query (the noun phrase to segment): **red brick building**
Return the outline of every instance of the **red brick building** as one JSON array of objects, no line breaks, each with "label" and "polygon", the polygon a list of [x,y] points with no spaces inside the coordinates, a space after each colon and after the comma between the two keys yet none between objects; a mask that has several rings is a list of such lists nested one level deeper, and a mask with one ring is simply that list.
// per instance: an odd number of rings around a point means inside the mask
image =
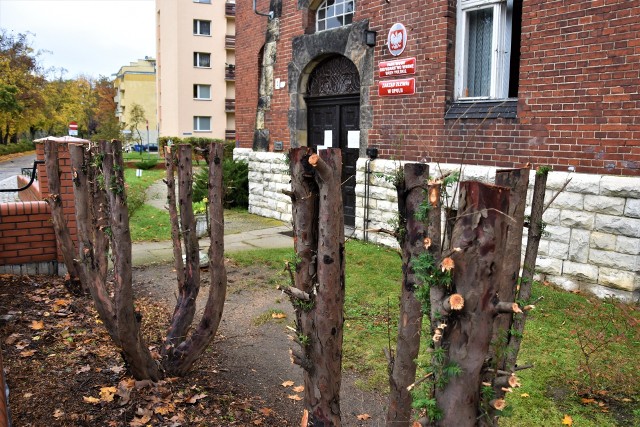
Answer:
[{"label": "red brick building", "polygon": [[[360,80],[359,94],[361,141],[366,147],[379,147],[380,158],[398,157],[409,160],[426,160],[507,167],[525,163],[548,164],[563,169],[574,165],[576,172],[640,176],[640,2],[616,0],[585,1],[511,0],[507,1],[335,0],[331,9],[353,5],[352,24],[320,32],[316,28],[317,7],[327,3],[307,0],[287,2],[272,0],[271,5],[264,1],[257,3],[261,13],[273,8],[279,23],[273,56],[273,78],[285,86],[265,93],[270,103],[264,110],[264,129],[268,130],[267,144],[271,150],[275,141],[282,141],[285,147],[307,144],[308,76],[317,65],[333,55],[344,55],[356,65]],[[237,138],[241,147],[253,147],[260,68],[268,18],[253,13],[250,2],[238,3],[237,68],[238,81]],[[415,78],[415,95],[379,96],[378,84],[399,77],[380,77],[380,62],[415,57],[415,74],[400,77]],[[388,32],[396,22],[406,27],[406,49],[394,57],[387,46]],[[471,76],[463,76],[472,60],[485,61],[475,80],[492,79],[475,94],[468,93]],[[375,47],[366,46],[366,30],[377,32]],[[492,49],[502,50],[504,54],[480,58]],[[481,41],[476,40],[486,35],[502,39]],[[470,48],[469,30],[477,45]]]},{"label": "red brick building", "polygon": [[[562,183],[570,170],[574,179],[558,199],[547,219],[562,241],[550,240],[549,247],[540,252],[550,260],[549,275],[560,277],[575,270],[571,283],[609,284],[614,270],[628,272],[625,285],[611,285],[638,294],[640,283],[640,0],[296,0],[258,0],[255,13],[249,1],[237,4],[236,115],[237,155],[250,159],[251,211],[288,220],[287,199],[277,194],[289,181],[278,175],[285,167],[278,152],[293,146],[341,147],[343,151],[345,222],[360,231],[389,221],[393,215],[393,197],[381,194],[370,196],[364,192],[366,149],[378,148],[378,159],[371,163],[373,170],[388,171],[392,160],[422,161],[442,165],[466,165],[467,176],[489,180],[496,167],[552,165],[552,182]],[[613,251],[611,261],[602,264],[603,254],[597,251]],[[580,270],[597,264],[597,268],[581,278]],[[629,256],[623,267],[618,264],[620,253]],[[598,240],[602,233],[616,238],[607,242]],[[577,225],[571,220],[584,215],[585,221]],[[366,216],[373,208],[374,218]]]}]

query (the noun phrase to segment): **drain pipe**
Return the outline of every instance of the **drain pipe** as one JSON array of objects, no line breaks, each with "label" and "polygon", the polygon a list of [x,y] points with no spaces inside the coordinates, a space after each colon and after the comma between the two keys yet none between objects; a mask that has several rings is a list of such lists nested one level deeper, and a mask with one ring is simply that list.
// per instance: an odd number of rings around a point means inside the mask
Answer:
[{"label": "drain pipe", "polygon": [[272,20],[274,17],[274,12],[272,11],[267,12],[269,13],[263,13],[258,11],[257,8],[257,0],[253,0],[253,9],[256,14],[261,16],[265,16],[269,18],[269,20]]},{"label": "drain pipe", "polygon": [[366,151],[368,158],[365,163],[365,193],[363,223],[363,239],[366,243],[368,241],[369,215],[370,181],[371,171],[370,167],[370,163],[377,158],[378,152],[377,148],[367,148]]}]

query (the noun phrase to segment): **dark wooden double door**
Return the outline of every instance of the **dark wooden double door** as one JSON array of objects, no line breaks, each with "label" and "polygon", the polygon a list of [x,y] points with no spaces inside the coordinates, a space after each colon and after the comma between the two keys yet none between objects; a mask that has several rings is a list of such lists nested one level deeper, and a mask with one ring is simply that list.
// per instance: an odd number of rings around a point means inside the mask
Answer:
[{"label": "dark wooden double door", "polygon": [[355,226],[355,207],[356,165],[359,154],[359,148],[348,148],[349,131],[359,131],[359,96],[336,96],[334,97],[311,98],[307,99],[308,137],[308,144],[316,151],[318,146],[325,146],[325,141],[331,139],[331,147],[342,149],[342,196],[344,208],[344,221],[346,226]]}]

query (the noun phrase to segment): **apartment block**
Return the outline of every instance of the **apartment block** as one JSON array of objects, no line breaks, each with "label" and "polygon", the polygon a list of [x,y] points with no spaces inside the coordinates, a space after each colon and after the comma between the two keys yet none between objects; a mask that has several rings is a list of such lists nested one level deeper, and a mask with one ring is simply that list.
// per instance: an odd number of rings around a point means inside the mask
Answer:
[{"label": "apartment block", "polygon": [[235,1],[211,0],[156,0],[157,62],[157,89],[159,130],[161,136],[192,137],[202,137],[224,139],[235,139]]},{"label": "apartment block", "polygon": [[143,144],[156,144],[158,136],[158,123],[156,113],[157,106],[156,97],[156,62],[154,58],[146,57],[119,69],[114,80],[116,109],[116,115],[126,132],[130,132],[132,106],[138,104],[143,109],[146,122],[138,126],[139,136]]}]

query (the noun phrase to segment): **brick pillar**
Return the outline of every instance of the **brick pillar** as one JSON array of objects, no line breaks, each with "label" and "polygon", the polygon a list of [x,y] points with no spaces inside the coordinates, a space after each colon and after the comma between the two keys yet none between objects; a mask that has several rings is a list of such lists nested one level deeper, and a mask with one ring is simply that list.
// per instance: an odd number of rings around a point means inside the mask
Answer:
[{"label": "brick pillar", "polygon": [[[77,233],[75,205],[73,190],[73,185],[69,152],[68,143],[64,142],[57,142],[58,146],[58,154],[60,171],[61,191],[61,195],[64,215],[73,241],[77,246]],[[43,200],[50,196],[46,166],[43,164],[38,166],[38,175],[40,183],[40,189]],[[37,160],[45,160],[44,155],[44,143],[36,143],[36,156]],[[58,246],[57,251],[57,258],[59,262],[63,262],[62,255]]]}]

